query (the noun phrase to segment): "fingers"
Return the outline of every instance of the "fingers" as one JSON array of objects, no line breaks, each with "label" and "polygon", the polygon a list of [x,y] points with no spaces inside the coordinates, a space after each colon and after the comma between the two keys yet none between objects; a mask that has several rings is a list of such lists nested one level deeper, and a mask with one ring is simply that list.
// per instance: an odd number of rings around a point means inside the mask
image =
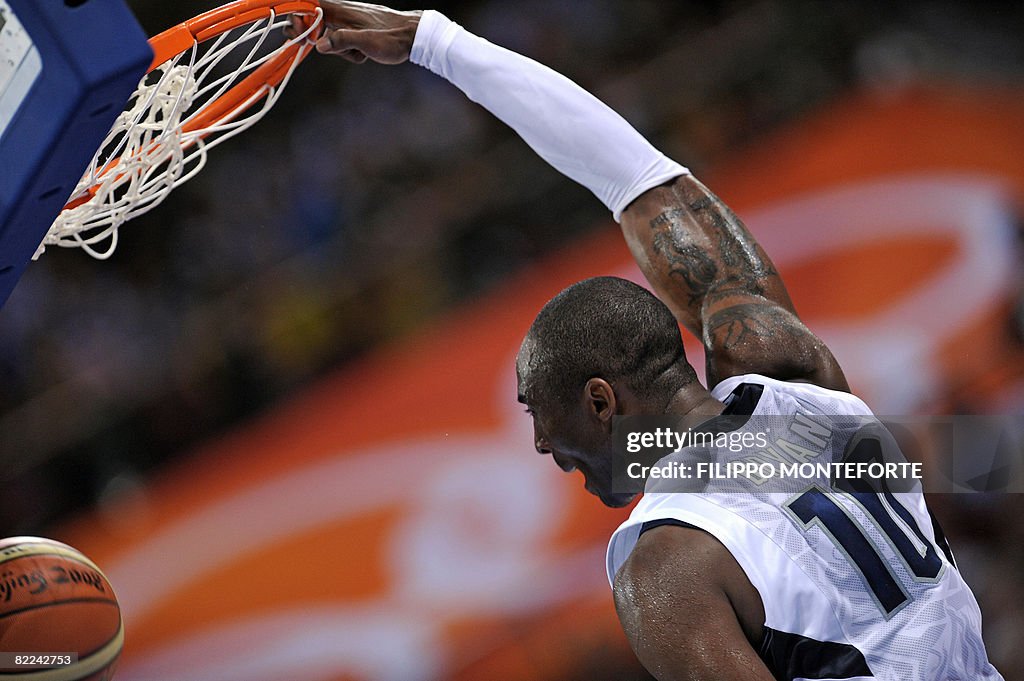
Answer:
[{"label": "fingers", "polygon": [[[287,39],[294,40],[305,33],[310,26],[306,22],[307,17],[296,14],[292,14],[288,16],[289,24],[281,30]],[[311,39],[316,39],[316,33],[311,33],[308,37]]]},{"label": "fingers", "polygon": [[359,63],[367,59],[384,64],[398,64],[408,60],[413,34],[395,30],[347,29],[327,30],[316,42],[316,49],[322,53],[338,55]]},{"label": "fingers", "polygon": [[[319,0],[324,13],[324,26],[315,40],[316,49],[319,53],[338,55],[357,64],[369,60],[385,64],[398,64],[408,60],[421,12],[398,12],[382,6],[338,0]],[[292,17],[285,34],[294,37],[304,30],[301,20]]]},{"label": "fingers", "polygon": [[[369,60],[390,64],[400,63],[408,58],[420,12],[399,12],[383,6],[342,0],[320,0],[320,5],[324,12],[324,21],[317,33],[309,36],[319,53],[336,55],[354,63],[362,63]],[[308,26],[303,16],[291,15],[283,32],[287,38],[293,40],[307,32]]]},{"label": "fingers", "polygon": [[297,16],[293,15],[289,15],[289,25],[284,28],[282,32],[288,40],[292,40],[301,34],[301,22]]},{"label": "fingers", "polygon": [[316,48],[319,53],[343,55],[347,51],[362,51],[367,45],[367,36],[364,31],[348,29],[329,29],[323,33],[316,42]]},{"label": "fingers", "polygon": [[316,41],[315,48],[319,53],[336,55],[354,63],[363,63],[367,60],[367,56],[363,52],[344,43],[340,37],[331,37],[335,32],[329,32],[323,35]]},{"label": "fingers", "polygon": [[339,54],[344,59],[353,63],[358,64],[364,63],[369,59],[366,55],[354,50],[350,50]]}]

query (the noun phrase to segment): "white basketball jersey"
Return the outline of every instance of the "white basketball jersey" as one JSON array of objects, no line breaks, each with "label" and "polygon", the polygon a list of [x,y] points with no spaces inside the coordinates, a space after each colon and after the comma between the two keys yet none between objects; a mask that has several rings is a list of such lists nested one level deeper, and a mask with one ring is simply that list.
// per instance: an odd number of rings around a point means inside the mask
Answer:
[{"label": "white basketball jersey", "polygon": [[[988,661],[981,635],[981,614],[975,598],[957,570],[920,493],[847,494],[812,485],[802,492],[652,492],[652,480],[627,521],[615,531],[608,546],[607,569],[610,583],[645,530],[664,523],[696,527],[713,535],[729,550],[760,595],[765,609],[764,637],[759,653],[777,679],[796,681],[807,679],[968,680],[1003,679]],[[782,382],[755,374],[725,379],[711,393],[727,404],[726,413],[753,415],[871,415],[869,408],[855,396],[802,383]]]}]

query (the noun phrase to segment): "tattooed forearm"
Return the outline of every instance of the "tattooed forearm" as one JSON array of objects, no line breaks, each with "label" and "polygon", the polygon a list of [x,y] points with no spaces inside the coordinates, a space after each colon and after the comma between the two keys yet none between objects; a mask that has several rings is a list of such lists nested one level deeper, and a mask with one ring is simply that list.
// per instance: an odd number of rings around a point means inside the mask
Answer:
[{"label": "tattooed forearm", "polygon": [[718,267],[703,247],[691,240],[680,239],[673,228],[673,222],[682,218],[682,211],[673,210],[664,213],[651,222],[655,230],[652,239],[652,245],[654,252],[664,258],[671,276],[682,282],[689,300],[689,305],[699,305],[715,283],[718,275]]},{"label": "tattooed forearm", "polygon": [[[696,196],[684,195],[678,197],[684,201],[701,226],[717,241],[717,251],[722,264],[729,268],[741,268],[749,274],[760,277],[775,273],[769,261],[742,222],[731,209],[710,193],[701,193]],[[684,194],[677,187],[676,194]]]},{"label": "tattooed forearm", "polygon": [[675,186],[672,190],[677,207],[667,208],[650,221],[652,251],[661,257],[669,275],[682,285],[682,291],[694,317],[699,317],[701,306],[713,300],[739,294],[765,295],[765,279],[777,275],[770,261],[736,215],[716,197],[702,187],[698,190],[693,187],[683,188]]}]

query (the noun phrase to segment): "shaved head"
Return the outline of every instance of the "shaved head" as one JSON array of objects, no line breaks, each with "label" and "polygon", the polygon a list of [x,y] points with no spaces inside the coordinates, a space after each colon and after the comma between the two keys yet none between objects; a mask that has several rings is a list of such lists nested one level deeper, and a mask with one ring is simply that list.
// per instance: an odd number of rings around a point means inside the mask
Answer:
[{"label": "shaved head", "polygon": [[673,372],[674,381],[662,380],[670,369],[684,369],[683,374],[696,380],[696,374],[687,362],[677,322],[668,308],[648,290],[627,280],[615,277],[597,277],[582,281],[565,289],[546,304],[538,314],[522,344],[517,360],[517,371],[523,400],[529,404],[572,404],[589,378],[600,377],[612,383],[623,383],[641,399],[656,401],[662,396],[667,401],[678,388],[679,371]]}]

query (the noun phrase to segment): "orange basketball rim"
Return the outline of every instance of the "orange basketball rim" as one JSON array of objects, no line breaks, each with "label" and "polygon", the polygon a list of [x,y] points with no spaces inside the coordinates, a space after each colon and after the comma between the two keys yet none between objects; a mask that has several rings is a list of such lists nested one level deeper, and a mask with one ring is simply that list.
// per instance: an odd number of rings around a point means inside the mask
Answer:
[{"label": "orange basketball rim", "polygon": [[[296,67],[313,48],[323,13],[316,0],[236,0],[187,20],[149,39],[155,56],[149,70],[42,243],[36,257],[49,245],[81,247],[96,258],[108,258],[117,245],[117,226],[159,204],[169,192],[195,175],[205,164],[208,149],[254,124],[275,102]],[[291,17],[298,17],[297,34],[275,47],[281,29],[291,24]],[[92,246],[106,241],[106,249],[98,250]]]},{"label": "orange basketball rim", "polygon": [[[238,0],[197,16],[151,38],[150,44],[154,51],[154,59],[149,72],[197,44],[274,15],[280,16],[295,14],[301,16],[307,28],[311,26],[319,11],[317,0]],[[287,74],[290,66],[295,60],[304,58],[312,48],[312,42],[295,42],[287,46],[226,92],[182,128],[187,131],[206,127],[215,123],[257,95],[267,92],[269,88],[278,85]]]}]

